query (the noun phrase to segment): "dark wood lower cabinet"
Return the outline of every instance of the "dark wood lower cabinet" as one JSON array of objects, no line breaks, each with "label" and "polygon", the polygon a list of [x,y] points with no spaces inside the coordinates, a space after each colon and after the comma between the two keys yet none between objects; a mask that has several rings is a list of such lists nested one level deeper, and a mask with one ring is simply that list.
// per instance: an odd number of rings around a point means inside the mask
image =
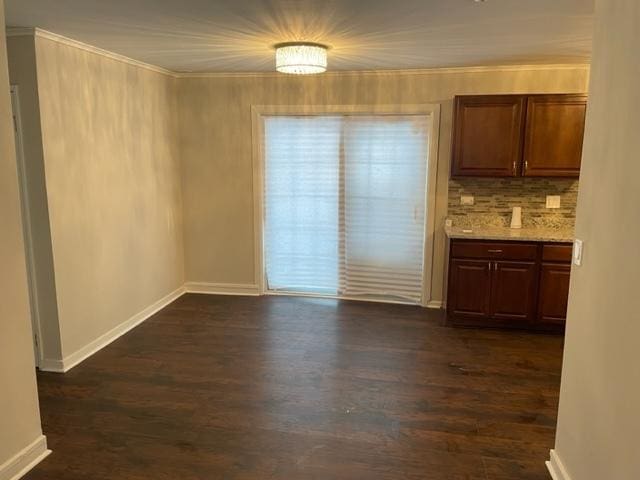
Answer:
[{"label": "dark wood lower cabinet", "polygon": [[541,324],[556,325],[564,325],[566,317],[569,290],[571,266],[565,264],[543,263],[540,274],[540,293],[538,303],[538,320]]},{"label": "dark wood lower cabinet", "polygon": [[450,251],[447,314],[450,323],[456,325],[519,328],[538,330],[563,330],[565,321],[569,288],[571,245],[518,242],[503,242],[464,240],[451,240]]},{"label": "dark wood lower cabinet", "polygon": [[490,312],[490,292],[491,278],[490,263],[483,260],[460,260],[456,259],[451,261],[450,278],[450,285],[453,285],[452,294],[449,299],[450,312],[455,315],[463,317],[474,318],[482,320],[488,317]]},{"label": "dark wood lower cabinet", "polygon": [[491,282],[491,298],[490,317],[498,321],[510,321],[529,322],[534,320],[536,289],[537,279],[537,264],[532,262],[495,261],[493,264]]}]

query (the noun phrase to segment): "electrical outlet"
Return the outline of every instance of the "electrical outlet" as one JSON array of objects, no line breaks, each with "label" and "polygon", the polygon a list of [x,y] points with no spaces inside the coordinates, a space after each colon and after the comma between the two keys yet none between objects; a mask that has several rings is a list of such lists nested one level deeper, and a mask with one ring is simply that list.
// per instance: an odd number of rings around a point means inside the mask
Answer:
[{"label": "electrical outlet", "polygon": [[474,205],[474,197],[470,195],[462,195],[460,198],[461,205],[466,205],[470,206]]},{"label": "electrical outlet", "polygon": [[546,208],[549,209],[557,209],[561,207],[561,197],[558,195],[547,195],[546,198]]}]

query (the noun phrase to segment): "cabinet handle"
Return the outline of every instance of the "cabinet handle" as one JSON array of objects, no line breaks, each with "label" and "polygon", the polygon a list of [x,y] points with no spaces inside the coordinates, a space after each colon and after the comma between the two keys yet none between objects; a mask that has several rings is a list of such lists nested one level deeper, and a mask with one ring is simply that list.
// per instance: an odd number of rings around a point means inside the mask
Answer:
[{"label": "cabinet handle", "polygon": [[525,163],[525,171],[528,170],[528,160],[526,160]]},{"label": "cabinet handle", "polygon": [[489,249],[488,252],[491,253],[501,253],[504,251],[501,249]]},{"label": "cabinet handle", "polygon": [[493,262],[489,262],[488,267],[489,265],[489,272],[491,272],[493,267]]},{"label": "cabinet handle", "polygon": [[513,162],[513,170],[514,176],[517,172],[517,164],[515,160]]}]

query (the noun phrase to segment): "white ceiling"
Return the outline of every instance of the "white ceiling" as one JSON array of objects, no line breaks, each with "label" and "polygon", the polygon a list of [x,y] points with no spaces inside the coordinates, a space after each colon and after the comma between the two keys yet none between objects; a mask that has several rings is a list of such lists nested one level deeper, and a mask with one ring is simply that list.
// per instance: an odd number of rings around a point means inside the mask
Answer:
[{"label": "white ceiling", "polygon": [[459,66],[554,63],[587,63],[591,52],[594,0],[487,0],[481,3],[470,0],[5,0],[7,25],[40,28],[148,63],[176,71],[213,72],[272,71],[274,67],[272,44],[294,40],[318,41],[330,45],[329,69],[334,70],[402,69]]}]

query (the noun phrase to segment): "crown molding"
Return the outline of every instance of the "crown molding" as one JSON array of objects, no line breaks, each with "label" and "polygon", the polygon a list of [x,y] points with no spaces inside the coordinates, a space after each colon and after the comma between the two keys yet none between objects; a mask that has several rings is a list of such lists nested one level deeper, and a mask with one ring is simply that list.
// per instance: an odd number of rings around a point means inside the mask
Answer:
[{"label": "crown molding", "polygon": [[6,36],[8,37],[27,36],[31,36],[35,35],[35,28],[29,27],[20,27],[6,26]]},{"label": "crown molding", "polygon": [[184,72],[174,71],[140,61],[81,42],[40,28],[22,27],[7,27],[6,33],[8,37],[23,36],[35,36],[93,53],[108,58],[176,78],[240,78],[273,77],[314,78],[342,76],[378,76],[463,74],[501,72],[541,71],[546,70],[588,70],[591,65],[582,63],[568,64],[538,64],[454,67],[442,67],[415,69],[357,70],[342,71],[338,70],[328,71],[321,74],[309,76],[295,76],[279,73],[275,71],[257,72]]},{"label": "crown molding", "polygon": [[175,73],[167,69],[140,61],[97,47],[45,30],[39,28],[7,27],[7,37],[26,36],[32,36],[49,40],[61,44],[92,53],[113,60],[141,68],[158,73],[175,77]]},{"label": "crown molding", "polygon": [[368,76],[421,75],[458,74],[504,72],[559,70],[589,70],[591,65],[582,63],[574,64],[542,64],[520,65],[475,66],[463,67],[441,67],[417,69],[397,69],[342,71],[341,70],[327,71],[323,73],[314,75],[289,75],[275,72],[172,72],[176,78],[216,78],[239,77],[270,77],[319,78],[326,76]]}]

